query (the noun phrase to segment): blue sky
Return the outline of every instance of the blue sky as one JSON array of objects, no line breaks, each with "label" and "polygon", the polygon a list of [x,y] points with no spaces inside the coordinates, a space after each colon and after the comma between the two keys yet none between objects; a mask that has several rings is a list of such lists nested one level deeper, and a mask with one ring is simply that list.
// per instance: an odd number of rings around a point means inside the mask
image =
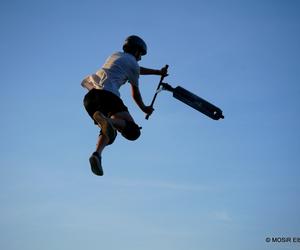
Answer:
[{"label": "blue sky", "polygon": [[[299,243],[265,243],[265,237],[300,237],[299,166],[299,146],[300,68],[299,64],[300,48],[300,2],[291,0],[207,1],[63,1],[3,0],[0,4],[1,35],[0,46],[1,87],[0,98],[1,121],[0,160],[0,248],[8,250],[89,249],[171,250],[299,249]],[[223,108],[225,120],[213,121],[172,98],[169,93],[160,93],[155,106],[155,111],[148,121],[132,101],[128,85],[122,88],[121,95],[138,123],[143,127],[140,139],[135,142],[128,142],[119,135],[113,146],[107,148],[103,156],[105,176],[101,178],[91,175],[87,158],[94,150],[98,130],[90,120],[82,105],[82,98],[86,92],[80,85],[81,80],[98,69],[112,52],[120,50],[124,38],[131,34],[141,35],[147,43],[149,51],[140,64],[147,67],[159,68],[168,63],[170,76],[165,80],[174,86],[180,85]],[[159,78],[155,76],[143,76],[140,81],[142,95],[146,103],[150,103]]]}]

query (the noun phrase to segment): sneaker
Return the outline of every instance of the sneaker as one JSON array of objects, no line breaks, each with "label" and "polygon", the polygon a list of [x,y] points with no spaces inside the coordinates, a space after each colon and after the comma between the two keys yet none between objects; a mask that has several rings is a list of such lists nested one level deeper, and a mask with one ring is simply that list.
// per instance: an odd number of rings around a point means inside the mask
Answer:
[{"label": "sneaker", "polygon": [[104,116],[101,112],[97,111],[96,111],[93,116],[94,119],[98,124],[101,128],[103,134],[108,137],[109,141],[109,145],[115,138],[117,133],[115,129],[109,120],[109,119]]},{"label": "sneaker", "polygon": [[91,165],[91,169],[94,174],[99,176],[103,176],[104,173],[102,167],[101,160],[101,156],[97,153],[99,152],[94,152],[89,159],[90,165]]}]

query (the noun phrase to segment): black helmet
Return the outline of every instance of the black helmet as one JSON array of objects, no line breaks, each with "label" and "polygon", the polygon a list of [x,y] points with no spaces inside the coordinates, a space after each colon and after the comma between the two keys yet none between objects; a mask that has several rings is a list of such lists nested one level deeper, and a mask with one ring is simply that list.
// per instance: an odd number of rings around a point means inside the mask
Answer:
[{"label": "black helmet", "polygon": [[125,39],[125,41],[123,45],[123,50],[126,52],[131,53],[135,53],[136,50],[140,50],[142,53],[142,55],[146,55],[147,51],[147,46],[145,42],[139,37],[135,35],[131,35]]}]

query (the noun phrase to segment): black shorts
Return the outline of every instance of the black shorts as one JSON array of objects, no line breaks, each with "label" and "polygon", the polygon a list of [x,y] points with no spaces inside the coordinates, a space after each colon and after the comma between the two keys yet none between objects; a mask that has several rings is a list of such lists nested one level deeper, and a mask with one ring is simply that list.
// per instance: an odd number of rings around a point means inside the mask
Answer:
[{"label": "black shorts", "polygon": [[96,111],[100,111],[101,113],[107,117],[110,117],[115,114],[119,112],[128,112],[128,108],[124,105],[123,101],[116,95],[109,91],[96,89],[92,89],[85,95],[84,100],[83,102],[86,110],[91,118],[93,119],[93,115]]}]

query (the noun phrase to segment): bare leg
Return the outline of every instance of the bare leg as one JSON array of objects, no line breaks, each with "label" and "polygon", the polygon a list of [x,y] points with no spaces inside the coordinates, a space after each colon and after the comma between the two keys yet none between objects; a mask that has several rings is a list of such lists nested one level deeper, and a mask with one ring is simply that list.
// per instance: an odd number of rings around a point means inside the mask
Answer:
[{"label": "bare leg", "polygon": [[122,132],[126,125],[126,121],[133,121],[133,119],[129,113],[127,112],[121,112],[117,113],[110,118],[107,118],[103,116],[104,115],[99,112],[95,112],[93,116],[96,121],[101,128],[103,133],[98,137],[98,140],[96,148],[96,152],[93,153],[89,160],[90,162],[92,172],[96,175],[100,176],[104,175],[101,160],[101,156],[104,149],[110,143],[110,141],[115,139],[116,133],[115,128]]},{"label": "bare leg", "polygon": [[[126,121],[134,121],[132,117],[129,113],[130,112],[120,112],[115,114],[108,119],[118,131],[122,131],[126,125]],[[104,149],[108,144],[109,143],[109,139],[104,135],[103,134],[98,137],[97,147],[96,145],[96,150],[101,157],[101,155]]]},{"label": "bare leg", "polygon": [[112,116],[111,117],[111,121],[115,128],[119,130],[117,131],[122,131],[126,125],[126,121],[130,121],[134,122],[134,120],[130,114],[129,112],[121,112],[117,113]]},{"label": "bare leg", "polygon": [[107,146],[109,141],[107,137],[106,136],[102,134],[103,135],[99,135],[96,147],[96,150],[101,157],[102,152],[106,146]]}]

